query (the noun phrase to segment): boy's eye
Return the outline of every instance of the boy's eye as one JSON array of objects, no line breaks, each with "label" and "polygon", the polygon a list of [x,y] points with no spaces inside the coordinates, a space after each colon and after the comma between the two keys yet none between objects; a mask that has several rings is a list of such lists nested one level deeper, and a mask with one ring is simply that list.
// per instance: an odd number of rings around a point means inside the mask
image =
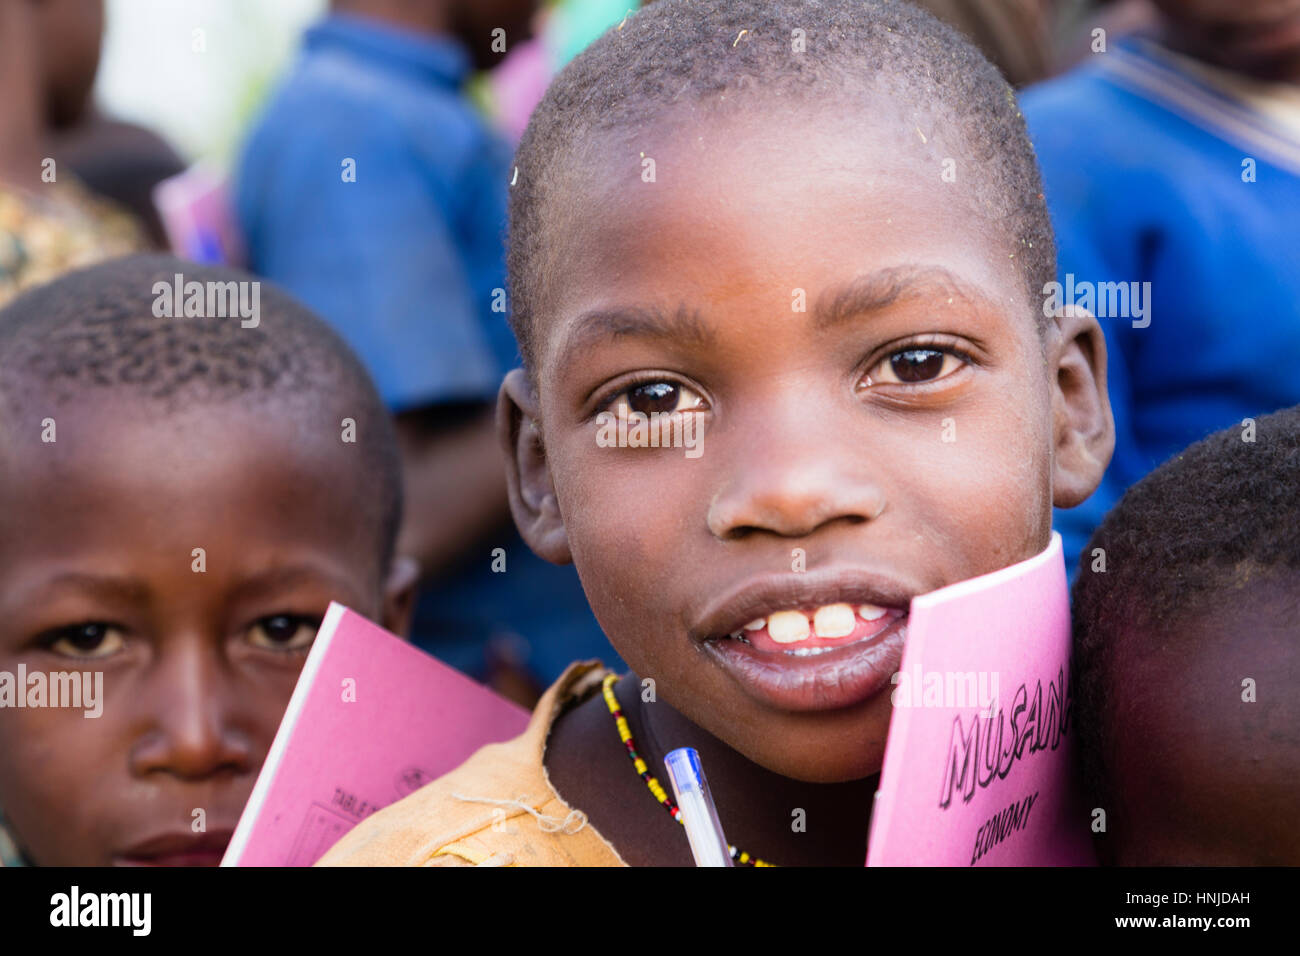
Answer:
[{"label": "boy's eye", "polygon": [[249,631],[249,641],[255,646],[280,651],[303,649],[311,645],[319,627],[320,622],[294,615],[272,615],[257,621]]},{"label": "boy's eye", "polygon": [[618,395],[613,403],[615,413],[623,418],[631,411],[647,415],[655,413],[668,414],[700,408],[705,404],[701,396],[687,387],[671,381],[654,381],[632,386]]},{"label": "boy's eye", "polygon": [[100,623],[85,623],[61,629],[53,633],[47,643],[48,648],[54,653],[68,657],[97,659],[107,657],[120,651],[125,645],[121,631],[111,625]]},{"label": "boy's eye", "polygon": [[868,376],[868,384],[920,384],[937,380],[953,373],[964,363],[960,357],[952,353],[932,348],[909,348],[892,353],[879,363]]}]

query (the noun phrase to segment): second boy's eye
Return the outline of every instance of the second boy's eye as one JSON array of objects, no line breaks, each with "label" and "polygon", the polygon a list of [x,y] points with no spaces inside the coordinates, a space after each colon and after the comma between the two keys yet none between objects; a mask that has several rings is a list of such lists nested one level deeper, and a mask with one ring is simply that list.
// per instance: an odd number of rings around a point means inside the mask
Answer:
[{"label": "second boy's eye", "polygon": [[868,384],[923,384],[943,378],[955,372],[964,362],[958,355],[935,348],[921,347],[899,350],[889,355],[874,367],[868,376]]},{"label": "second boy's eye", "polygon": [[628,388],[617,396],[612,404],[615,413],[624,416],[631,412],[637,412],[648,416],[654,413],[665,414],[686,411],[702,407],[705,402],[696,392],[675,382],[665,380],[641,383]]},{"label": "second boy's eye", "polygon": [[308,647],[313,641],[319,626],[319,622],[296,615],[274,615],[263,618],[255,623],[249,632],[249,641],[255,646],[278,651],[296,650]]},{"label": "second boy's eye", "polygon": [[76,625],[58,630],[52,634],[46,644],[51,651],[62,656],[87,659],[95,659],[107,657],[118,652],[126,645],[120,630],[107,624],[95,622]]}]

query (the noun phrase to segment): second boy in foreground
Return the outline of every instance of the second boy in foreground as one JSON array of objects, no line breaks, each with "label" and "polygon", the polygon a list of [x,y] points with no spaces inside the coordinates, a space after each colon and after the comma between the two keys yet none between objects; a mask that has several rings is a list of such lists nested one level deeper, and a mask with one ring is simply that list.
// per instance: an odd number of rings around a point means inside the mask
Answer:
[{"label": "second boy in foreground", "polygon": [[1300,656],[1297,652],[1296,596],[1300,591],[1300,410],[1299,405],[1215,433],[1171,458],[1127,492],[1088,542],[1073,593],[1077,725],[1092,816],[1098,857],[1106,864],[1182,866],[1300,866],[1300,730]]},{"label": "second boy in foreground", "polygon": [[391,424],[362,366],[322,321],[268,282],[256,287],[257,323],[248,326],[237,315],[165,316],[173,278],[228,287],[256,282],[245,273],[142,255],[83,270],[31,290],[0,312],[0,676],[82,674],[103,690],[90,716],[48,700],[17,708],[0,703],[0,812],[23,860],[39,865],[199,865],[219,862],[267,753],[322,617],[333,599],[404,633],[414,584],[414,562],[393,555],[401,508],[400,469]]}]

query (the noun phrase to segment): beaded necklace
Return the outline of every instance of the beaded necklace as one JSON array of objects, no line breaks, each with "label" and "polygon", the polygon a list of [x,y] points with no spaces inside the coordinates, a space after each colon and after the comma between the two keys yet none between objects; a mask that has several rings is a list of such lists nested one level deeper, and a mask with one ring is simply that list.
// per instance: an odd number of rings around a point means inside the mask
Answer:
[{"label": "beaded necklace", "polygon": [[[648,767],[637,751],[628,723],[614,694],[613,687],[618,678],[617,674],[607,674],[602,683],[603,695],[608,708],[616,723],[620,738],[637,772],[657,800],[677,822],[684,825],[679,808],[665,790],[654,775],[650,773]],[[740,865],[759,867],[770,867],[776,865],[754,857],[729,844],[731,860]]]}]

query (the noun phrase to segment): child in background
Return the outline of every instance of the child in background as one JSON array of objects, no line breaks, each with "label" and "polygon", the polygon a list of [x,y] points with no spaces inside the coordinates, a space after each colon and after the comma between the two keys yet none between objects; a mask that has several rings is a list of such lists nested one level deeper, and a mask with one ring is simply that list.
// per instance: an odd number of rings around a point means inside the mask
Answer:
[{"label": "child in background", "polygon": [[1084,564],[1072,589],[1077,719],[1084,770],[1094,806],[1106,813],[1095,843],[1102,863],[1125,865],[1300,865],[1300,632],[1295,619],[1300,583],[1300,415],[1299,406],[1218,432],[1175,456],[1130,489],[1089,540],[1085,557],[1104,552],[1104,573]]},{"label": "child in background", "polygon": [[145,249],[147,241],[138,221],[116,205],[91,195],[69,170],[53,162],[53,137],[75,125],[85,114],[98,63],[103,21],[101,0],[0,0],[0,89],[5,90],[0,106],[0,306],[25,288],[102,259]]},{"label": "child in background", "polygon": [[[339,338],[302,306],[266,283],[247,289],[251,317],[167,317],[178,272],[186,282],[243,283],[250,276],[149,255],[105,263],[30,291],[0,312],[0,675],[72,673],[101,674],[102,698],[91,708],[25,707],[0,699],[0,803],[9,836],[26,861],[40,865],[193,865],[218,863],[265,757],[321,618],[334,599],[402,634],[409,619],[414,563],[392,556],[400,514],[400,468],[390,419],[361,366]],[[354,420],[355,442],[343,440],[343,419]]]},{"label": "child in background", "polygon": [[165,250],[168,246],[168,238],[154,199],[154,190],[162,182],[183,172],[186,164],[161,136],[149,129],[91,110],[82,120],[53,139],[53,155],[76,175],[78,180],[100,197],[104,197],[129,210],[143,226],[153,247]]},{"label": "child in background", "polygon": [[533,555],[511,525],[492,416],[498,386],[519,355],[507,321],[503,247],[511,153],[469,104],[462,89],[472,67],[487,68],[526,39],[535,0],[334,0],[329,14],[305,33],[300,55],[250,133],[236,176],[235,199],[251,270],[279,283],[330,322],[364,362],[395,418],[403,457],[407,508],[400,549],[420,561],[424,579],[411,630],[416,644],[529,706],[574,657],[594,655],[606,644],[572,568],[550,565]]},{"label": "child in background", "polygon": [[[691,852],[661,784],[665,751],[684,745],[698,749],[738,863],[863,865],[871,806],[891,715],[889,680],[899,665],[911,597],[1038,555],[1050,542],[1052,506],[1079,503],[1098,483],[1112,448],[1101,333],[1093,317],[1073,310],[1044,320],[1039,290],[1054,274],[1053,242],[1033,157],[1010,87],[970,44],[922,10],[890,0],[863,3],[657,0],[629,17],[565,67],[537,110],[516,156],[508,255],[515,327],[526,363],[504,381],[497,414],[515,520],[533,550],[553,561],[573,560],[603,631],[633,670],[621,678],[590,661],[574,664],[544,695],[524,736],[482,749],[462,767],[362,822],[325,856],[323,864],[690,865]],[[610,447],[601,423],[655,414],[663,429],[658,447]],[[684,432],[697,436],[699,455],[669,441]]]},{"label": "child in background", "polygon": [[1294,225],[1300,218],[1300,5],[1269,0],[1158,0],[1159,28],[1148,37],[1105,38],[1105,52],[1093,52],[1082,68],[1023,93],[1021,103],[1037,152],[1056,233],[1062,286],[1094,292],[1108,346],[1110,398],[1116,425],[1116,454],[1097,494],[1077,510],[1057,515],[1070,568],[1091,532],[1129,486],[1181,449],[1214,430],[1300,402],[1300,233]]}]

